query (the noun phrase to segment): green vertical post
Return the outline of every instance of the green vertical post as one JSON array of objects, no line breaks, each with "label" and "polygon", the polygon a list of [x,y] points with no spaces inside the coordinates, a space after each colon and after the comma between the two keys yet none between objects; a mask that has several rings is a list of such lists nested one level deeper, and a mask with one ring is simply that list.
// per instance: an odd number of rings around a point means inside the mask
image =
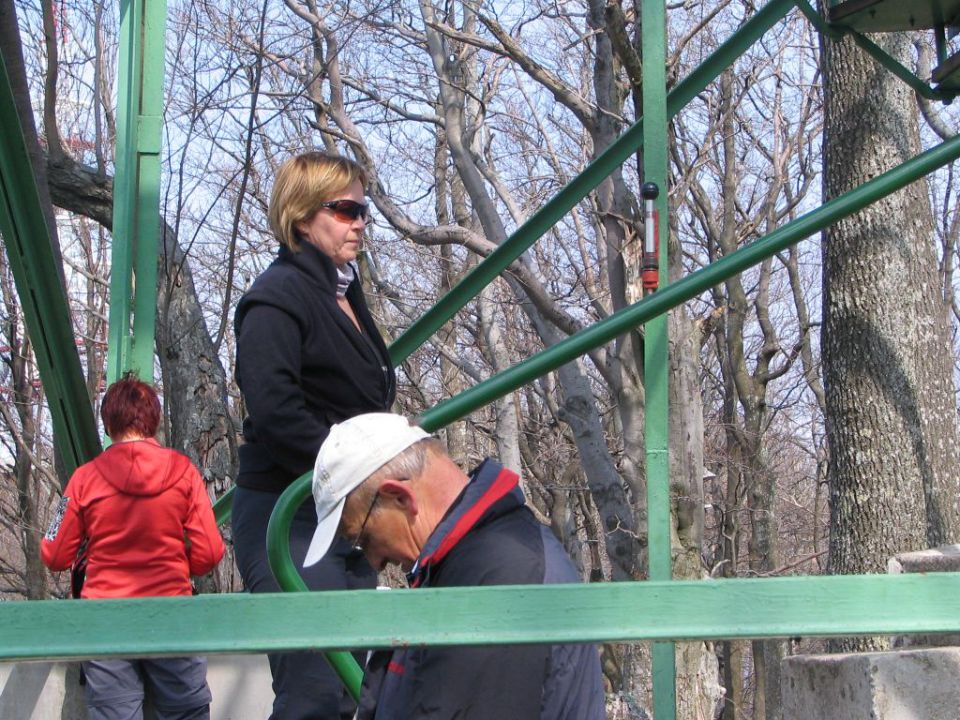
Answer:
[{"label": "green vertical post", "polygon": [[153,370],[158,238],[160,230],[159,206],[164,64],[164,44],[166,5],[165,0],[124,0],[121,4],[120,45],[118,75],[117,151],[114,190],[113,238],[108,367],[108,380],[112,382],[129,369],[146,379],[152,378]]},{"label": "green vertical post", "polygon": [[[671,535],[670,528],[668,396],[668,330],[667,315],[663,314],[644,325],[645,431],[649,572],[651,581],[667,581],[671,579]],[[643,182],[656,184],[661,191],[654,201],[658,215],[660,285],[668,282],[668,140],[666,88],[666,0],[643,0],[642,9],[643,115]],[[676,711],[675,647],[673,643],[655,642],[652,647],[653,693],[653,713],[656,720],[674,720]]]},{"label": "green vertical post", "polygon": [[139,105],[136,79],[142,74],[140,3],[135,0],[121,0],[118,63],[118,95],[113,212],[110,299],[108,323],[108,355],[107,382],[114,382],[130,365],[131,338],[129,331],[132,311],[133,243],[132,221],[135,216],[134,195],[127,191],[136,175],[133,162],[137,110]]}]

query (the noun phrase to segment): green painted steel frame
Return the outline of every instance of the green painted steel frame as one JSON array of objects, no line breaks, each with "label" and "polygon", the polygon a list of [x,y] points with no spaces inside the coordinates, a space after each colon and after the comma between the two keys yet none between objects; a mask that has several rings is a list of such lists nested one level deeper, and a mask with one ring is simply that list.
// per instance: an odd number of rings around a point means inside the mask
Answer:
[{"label": "green painted steel frame", "polygon": [[[399,364],[421,345],[538,239],[547,232],[569,211],[642,145],[644,119],[640,118],[626,131],[531,217],[398,338],[390,347],[390,353],[395,365]],[[736,32],[669,93],[666,100],[668,116],[672,117],[703,90],[729,65],[795,6],[795,0],[772,0],[761,8]]]},{"label": "green painted steel frame", "polygon": [[933,87],[924,81],[885,51],[865,35],[850,27],[836,24],[828,24],[807,0],[795,0],[796,6],[808,19],[821,34],[836,39],[848,34],[866,52],[884,67],[924,98],[949,103],[955,98],[957,93],[949,87]]},{"label": "green painted steel frame", "polygon": [[167,655],[439,645],[710,639],[957,632],[959,628],[960,573],[927,574],[807,577],[544,586],[527,586],[309,593],[203,595],[195,597],[0,603],[0,624],[4,629],[0,660],[40,660]]},{"label": "green painted steel frame", "polygon": [[[664,313],[648,321],[644,327],[644,433],[647,487],[647,542],[650,581],[669,581],[672,577],[672,562],[669,472],[669,359],[668,316]],[[658,214],[660,288],[669,284],[668,244],[669,232],[669,202],[668,115],[666,97],[666,0],[643,0],[641,36],[643,124],[643,182],[654,182],[661,190],[655,202]],[[675,647],[673,643],[655,642],[652,646],[653,715],[660,720],[674,720],[676,713],[676,696]],[[633,268],[633,272],[639,274],[640,268]]]},{"label": "green painted steel frame", "polygon": [[69,474],[100,451],[100,443],[87,394],[65,292],[58,279],[60,275],[35,180],[5,63],[0,55],[0,127],[5,129],[0,138],[0,227],[50,410],[58,451],[65,471]]},{"label": "green painted steel frame", "polygon": [[118,72],[117,152],[115,181],[109,327],[108,380],[113,382],[129,369],[148,380],[153,378],[158,241],[160,230],[159,210],[164,68],[165,0],[122,0],[121,6],[120,35],[121,39]]},{"label": "green painted steel frame", "polygon": [[[642,146],[643,122],[642,117],[534,214],[501,245],[479,264],[394,342],[390,345],[390,354],[395,365],[399,365],[418,347],[429,339],[437,330],[546,232],[612,172]],[[772,0],[757,12],[735,33],[672,90],[666,97],[668,117],[672,118],[715,79],[728,66],[795,6],[795,0]],[[219,523],[229,520],[232,490],[219,499],[214,508]]]},{"label": "green painted steel frame", "polygon": [[829,15],[834,25],[855,27],[862,32],[905,32],[960,23],[960,0],[830,0],[829,5]]},{"label": "green painted steel frame", "polygon": [[[390,347],[394,362],[401,362],[416,346],[423,342],[555,222],[635,150],[647,135],[642,118],[464,279]],[[645,321],[663,322],[663,333],[647,329],[650,366],[666,368],[667,345],[664,313],[671,307],[699,294],[716,282],[712,280],[688,296],[647,315],[587,343],[582,338],[603,333],[601,328],[617,318],[613,316],[425,413],[420,422],[428,431],[434,431]],[[793,1],[775,1],[768,4],[667,96],[665,113],[671,118],[738,56],[796,5]],[[826,205],[766,237],[775,239],[768,256],[896,189],[897,178],[909,177],[896,170],[924,165],[920,157],[853,192]],[[282,589],[301,593],[306,588],[290,558],[287,530],[294,511],[309,497],[309,475],[304,475],[289,489],[277,504],[268,531],[268,546],[272,567]],[[656,579],[669,579],[669,489],[652,480],[648,485],[648,524],[651,570]],[[668,462],[666,426],[656,410],[661,401],[666,405],[667,385],[664,381],[654,383],[648,391],[648,403],[652,398],[654,414],[648,421],[648,467],[650,477],[668,477]],[[673,718],[675,702],[674,652],[672,646],[654,643],[655,712]],[[663,256],[660,267],[666,269],[666,192],[661,197],[661,231]],[[794,228],[803,228],[810,216],[826,218],[823,224],[807,222],[804,234],[792,238]],[[742,253],[747,256],[765,241],[759,241],[716,264],[720,265]],[[656,90],[652,90],[649,102],[645,94],[645,113],[656,112]],[[618,314],[626,313],[665,293],[664,289]],[[730,271],[733,275],[762,260],[766,255]],[[685,279],[695,288],[698,276],[711,268],[707,268]],[[832,218],[831,209],[845,207],[843,214]],[[664,158],[662,174],[666,178],[666,162]],[[557,353],[565,345],[572,350]],[[666,137],[664,117],[662,136]],[[666,570],[661,569],[665,557]]]}]

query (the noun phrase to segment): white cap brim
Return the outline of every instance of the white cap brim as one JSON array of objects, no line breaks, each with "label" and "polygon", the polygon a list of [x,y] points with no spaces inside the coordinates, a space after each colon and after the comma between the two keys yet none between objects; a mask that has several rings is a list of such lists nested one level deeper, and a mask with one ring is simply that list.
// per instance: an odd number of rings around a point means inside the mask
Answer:
[{"label": "white cap brim", "polygon": [[346,497],[376,471],[416,442],[430,436],[420,426],[410,424],[408,418],[390,413],[365,413],[333,425],[318,452],[314,468],[312,491],[316,509],[318,524],[304,561],[305,568],[319,561],[330,548],[341,520]]},{"label": "white cap brim", "polygon": [[320,561],[326,554],[335,537],[345,505],[346,496],[339,501],[325,518],[318,520],[318,524],[304,559],[303,567],[309,567]]}]

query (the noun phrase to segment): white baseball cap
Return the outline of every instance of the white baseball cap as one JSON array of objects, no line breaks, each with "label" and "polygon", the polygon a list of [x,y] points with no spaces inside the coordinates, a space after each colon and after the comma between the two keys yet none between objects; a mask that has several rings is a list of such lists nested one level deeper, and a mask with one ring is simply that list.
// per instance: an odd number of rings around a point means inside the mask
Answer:
[{"label": "white baseball cap", "polygon": [[312,483],[312,492],[315,502],[318,524],[304,560],[304,567],[311,566],[323,558],[332,543],[341,518],[347,495],[385,464],[419,440],[429,437],[428,433],[418,426],[412,425],[406,417],[390,413],[370,413],[359,415],[332,426],[328,436],[320,448],[315,465]]}]

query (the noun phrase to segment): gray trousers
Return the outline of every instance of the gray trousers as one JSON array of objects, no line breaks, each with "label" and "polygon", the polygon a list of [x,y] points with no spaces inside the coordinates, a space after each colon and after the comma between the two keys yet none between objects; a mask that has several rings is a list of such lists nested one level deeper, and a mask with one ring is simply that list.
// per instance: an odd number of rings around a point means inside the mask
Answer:
[{"label": "gray trousers", "polygon": [[142,720],[145,695],[151,699],[157,720],[208,720],[210,716],[209,705],[212,698],[206,681],[207,661],[201,657],[182,657],[133,660],[93,660],[82,663],[86,680],[85,693],[90,720]]}]

